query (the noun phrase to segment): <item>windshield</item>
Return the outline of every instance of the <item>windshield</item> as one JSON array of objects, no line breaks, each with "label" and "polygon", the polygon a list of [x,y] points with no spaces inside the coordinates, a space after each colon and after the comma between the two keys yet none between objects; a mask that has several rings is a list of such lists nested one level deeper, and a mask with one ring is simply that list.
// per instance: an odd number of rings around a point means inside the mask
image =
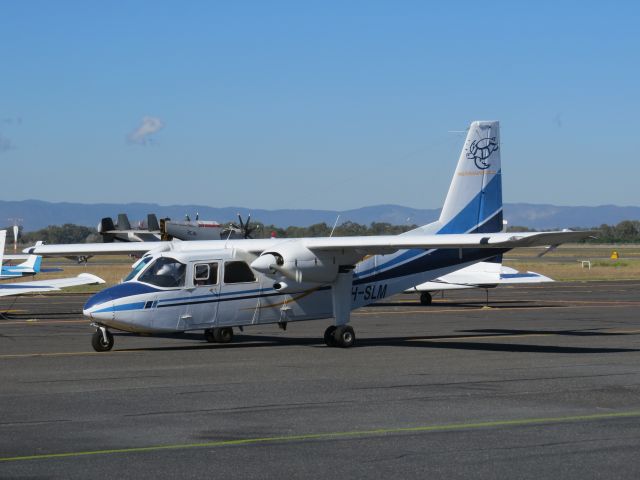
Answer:
[{"label": "windshield", "polygon": [[149,262],[152,258],[153,257],[144,257],[146,258],[142,258],[139,262],[124,279],[123,282],[125,282],[129,281],[135,277]]},{"label": "windshield", "polygon": [[165,288],[180,287],[184,286],[185,282],[186,265],[172,258],[166,257],[159,257],[151,264],[139,278],[138,281]]}]

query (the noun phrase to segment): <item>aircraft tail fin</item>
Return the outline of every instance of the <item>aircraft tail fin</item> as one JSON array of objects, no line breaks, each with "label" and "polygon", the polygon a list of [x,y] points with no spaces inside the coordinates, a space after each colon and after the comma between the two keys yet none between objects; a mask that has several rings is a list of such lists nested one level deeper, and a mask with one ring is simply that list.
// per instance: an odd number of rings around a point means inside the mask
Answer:
[{"label": "aircraft tail fin", "polygon": [[41,255],[33,255],[33,254],[28,257],[26,261],[17,266],[26,272],[36,274],[40,272],[42,259]]},{"label": "aircraft tail fin", "polygon": [[160,230],[160,228],[158,220],[156,215],[154,214],[148,214],[147,217],[147,229],[150,231],[156,231]]},{"label": "aircraft tail fin", "polygon": [[131,226],[127,215],[123,213],[119,214],[118,213],[117,225],[117,229],[120,230],[131,230]]},{"label": "aircraft tail fin", "polygon": [[503,227],[500,140],[499,121],[473,121],[470,127],[439,219],[440,229],[438,233],[479,233],[500,232]]},{"label": "aircraft tail fin", "polygon": [[97,229],[99,233],[102,233],[110,231],[116,230],[113,220],[109,217],[106,217],[102,218],[99,224]]}]

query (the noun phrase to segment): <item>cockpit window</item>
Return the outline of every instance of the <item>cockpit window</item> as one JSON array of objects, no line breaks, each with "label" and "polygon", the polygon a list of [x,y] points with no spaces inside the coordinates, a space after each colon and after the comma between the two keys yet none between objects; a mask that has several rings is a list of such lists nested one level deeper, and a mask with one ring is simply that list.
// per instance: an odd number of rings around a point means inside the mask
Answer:
[{"label": "cockpit window", "polygon": [[124,279],[123,282],[126,282],[134,278],[149,262],[153,257],[149,256],[150,257],[143,257],[136,265],[131,271]]},{"label": "cockpit window", "polygon": [[184,287],[185,281],[186,265],[179,262],[173,258],[165,257],[160,257],[150,264],[149,268],[140,276],[138,280],[156,286],[167,288]]},{"label": "cockpit window", "polygon": [[224,282],[228,284],[231,283],[237,283],[254,282],[256,279],[250,267],[244,261],[231,261],[225,263],[224,278]]}]

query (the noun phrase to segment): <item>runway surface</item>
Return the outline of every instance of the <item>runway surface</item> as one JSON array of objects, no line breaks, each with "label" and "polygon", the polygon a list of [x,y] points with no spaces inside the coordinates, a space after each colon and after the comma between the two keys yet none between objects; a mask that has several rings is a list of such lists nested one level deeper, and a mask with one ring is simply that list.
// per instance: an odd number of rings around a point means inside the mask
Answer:
[{"label": "runway surface", "polygon": [[327,348],[321,338],[329,320],[291,324],[285,333],[272,326],[248,328],[229,345],[208,344],[197,334],[178,339],[120,335],[112,352],[97,354],[90,347],[90,329],[80,313],[84,296],[24,297],[0,302],[5,315],[0,324],[0,478],[287,478],[564,478],[640,478],[640,282],[603,282],[495,289],[490,293],[490,308],[484,308],[484,291],[455,292],[427,307],[420,306],[415,296],[397,296],[384,303],[357,311],[352,318],[358,345],[350,349]]}]

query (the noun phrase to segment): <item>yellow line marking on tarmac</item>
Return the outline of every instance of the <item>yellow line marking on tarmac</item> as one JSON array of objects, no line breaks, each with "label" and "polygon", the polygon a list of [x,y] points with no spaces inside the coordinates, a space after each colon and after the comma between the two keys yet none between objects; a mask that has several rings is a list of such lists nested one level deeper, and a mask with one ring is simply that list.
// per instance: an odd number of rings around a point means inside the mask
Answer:
[{"label": "yellow line marking on tarmac", "polygon": [[540,337],[557,336],[558,334],[554,332],[550,332],[548,333],[523,334],[505,335],[497,335],[485,336],[483,335],[477,336],[455,337],[427,339],[416,339],[413,341],[432,342],[446,342],[464,340],[474,340],[497,339],[520,338]]},{"label": "yellow line marking on tarmac", "polygon": [[[96,352],[86,351],[84,352],[62,352],[40,353],[14,354],[10,354],[0,355],[0,359],[18,358],[37,357],[51,357],[66,356],[89,355],[99,355],[103,352]],[[127,350],[113,350],[112,353],[122,352]]]},{"label": "yellow line marking on tarmac", "polygon": [[30,325],[37,324],[46,325],[59,324],[82,323],[89,325],[90,321],[86,320],[46,320],[30,319],[25,320],[13,321],[0,321],[0,326],[11,325],[32,324]]},{"label": "yellow line marking on tarmac", "polygon": [[304,434],[249,438],[233,440],[224,440],[207,442],[161,445],[112,449],[82,451],[61,453],[39,454],[8,457],[0,457],[0,462],[32,461],[36,460],[66,458],[127,453],[135,453],[204,448],[239,446],[285,442],[320,440],[327,440],[343,438],[374,437],[395,434],[407,434],[505,427],[510,427],[577,422],[584,422],[613,419],[640,417],[640,411],[623,412],[540,418],[532,418],[447,424],[441,425],[429,425],[410,427],[382,428],[378,429]]},{"label": "yellow line marking on tarmac", "polygon": [[597,308],[600,306],[606,306],[609,308],[618,308],[631,306],[628,304],[622,304],[618,303],[609,305],[572,305],[569,303],[568,305],[548,306],[543,305],[527,307],[523,306],[513,307],[503,307],[494,305],[489,309],[484,309],[480,307],[441,309],[440,308],[431,310],[427,307],[420,310],[381,310],[371,309],[371,311],[366,311],[352,312],[352,316],[384,314],[382,315],[402,315],[418,313],[435,313],[467,312],[489,310],[502,312],[507,311],[537,310],[550,309],[559,309],[569,307],[575,309]]}]

